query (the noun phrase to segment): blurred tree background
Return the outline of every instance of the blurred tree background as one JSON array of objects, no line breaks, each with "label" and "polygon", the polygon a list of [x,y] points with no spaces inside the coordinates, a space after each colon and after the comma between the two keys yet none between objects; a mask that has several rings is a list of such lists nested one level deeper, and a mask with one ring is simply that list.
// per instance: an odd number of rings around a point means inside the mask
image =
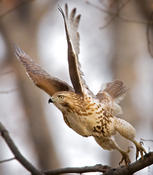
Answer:
[{"label": "blurred tree background", "polygon": [[[14,55],[13,45],[16,44],[20,47],[39,63],[51,74],[70,83],[67,64],[67,49],[63,23],[61,15],[57,9],[59,4],[62,8],[66,2],[70,8],[76,7],[78,11],[82,16],[80,25],[81,45],[80,60],[85,77],[90,88],[96,93],[100,88],[102,84],[115,79],[119,79],[125,82],[129,90],[122,104],[124,113],[121,117],[124,118],[136,127],[137,131],[137,138],[152,139],[153,127],[153,91],[153,57],[152,50],[153,46],[152,41],[152,25],[153,1],[149,0],[96,0],[92,1],[74,0],[43,0],[1,0],[0,3],[0,101],[0,119],[9,130],[10,134],[17,144],[23,154],[36,165],[43,169],[51,169],[66,166],[76,166],[93,165],[97,163],[107,164],[116,167],[120,159],[120,154],[114,151],[110,152],[102,150],[92,138],[82,138],[64,124],[61,113],[55,107],[48,103],[49,96],[34,86],[25,74],[25,70],[16,59]],[[14,160],[4,164],[0,164],[0,175],[11,174],[25,174],[26,170]],[[12,157],[12,155],[1,137],[0,140],[0,160]],[[147,151],[152,150],[153,143],[148,141],[143,141]],[[118,141],[126,151],[128,145],[127,141],[122,142],[119,136]],[[153,166],[137,173],[141,174],[153,172]],[[135,150],[131,149],[131,157],[134,161]]]}]

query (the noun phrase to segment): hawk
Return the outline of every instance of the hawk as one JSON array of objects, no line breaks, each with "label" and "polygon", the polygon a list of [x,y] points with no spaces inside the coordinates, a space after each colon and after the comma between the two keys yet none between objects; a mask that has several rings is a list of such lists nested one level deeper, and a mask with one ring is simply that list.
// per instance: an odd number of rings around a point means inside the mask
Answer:
[{"label": "hawk", "polygon": [[80,135],[86,137],[93,136],[98,144],[104,149],[109,150],[118,150],[122,156],[120,164],[124,162],[126,165],[130,163],[129,154],[128,156],[129,150],[127,151],[122,150],[116,142],[114,136],[117,133],[135,144],[136,148],[136,160],[140,153],[142,158],[146,152],[140,143],[135,140],[135,136],[136,132],[135,128],[128,122],[116,116],[122,112],[122,110],[119,104],[125,94],[127,89],[126,88],[122,81],[116,80],[112,82],[107,83],[104,89],[100,90],[96,96],[91,92],[83,78],[83,74],[81,68],[78,58],[79,52],[79,37],[78,28],[81,16],[80,14],[76,16],[76,8],[72,9],[69,15],[68,9],[68,5],[66,3],[65,8],[65,13],[59,6],[59,10],[63,16],[65,29],[68,48],[68,61],[70,78],[72,83],[73,87],[72,87],[64,81],[61,80],[50,75],[31,59],[24,51],[17,47],[15,53],[17,57],[24,66],[29,77],[34,83],[37,86],[43,90],[50,95],[49,103],[50,101],[52,103],[62,112],[65,123],[76,132]]}]

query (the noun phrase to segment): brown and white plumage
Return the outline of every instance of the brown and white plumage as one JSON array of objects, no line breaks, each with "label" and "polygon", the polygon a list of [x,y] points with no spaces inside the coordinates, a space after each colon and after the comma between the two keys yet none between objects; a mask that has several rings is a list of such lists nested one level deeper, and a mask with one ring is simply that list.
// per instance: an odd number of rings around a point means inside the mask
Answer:
[{"label": "brown and white plumage", "polygon": [[76,93],[83,95],[89,93],[93,94],[92,93],[89,89],[84,79],[83,78],[83,72],[81,71],[81,67],[78,57],[80,50],[79,41],[80,43],[80,37],[78,31],[79,24],[81,16],[80,14],[76,16],[76,8],[74,8],[71,12],[69,16],[68,11],[68,6],[66,3],[65,8],[65,15],[63,11],[59,6],[59,11],[60,11],[63,17],[64,21],[66,35],[68,47],[68,56],[69,70],[70,78]]},{"label": "brown and white plumage", "polygon": [[15,54],[17,57],[21,62],[24,66],[29,77],[35,84],[37,86],[42,89],[51,96],[55,93],[59,91],[73,91],[73,88],[67,84],[67,83],[63,81],[58,79],[58,78],[53,77],[50,75],[44,70],[43,70],[41,66],[37,64],[31,59],[29,55],[26,54],[23,50],[16,46],[16,50]]},{"label": "brown and white plumage", "polygon": [[29,76],[35,84],[37,86],[43,90],[51,96],[50,102],[52,102],[63,114],[63,118],[67,125],[79,134],[85,137],[93,136],[98,144],[103,148],[109,150],[118,150],[122,155],[121,164],[124,160],[125,164],[131,163],[127,152],[123,151],[118,145],[113,137],[117,132],[121,135],[135,144],[137,150],[136,157],[137,158],[140,151],[141,157],[146,152],[142,145],[135,140],[135,128],[130,124],[124,120],[117,117],[116,116],[122,112],[121,108],[119,104],[126,92],[126,88],[122,81],[116,80],[112,82],[106,84],[105,88],[101,90],[95,95],[90,91],[83,78],[83,74],[81,71],[81,67],[78,59],[79,51],[79,37],[78,28],[80,20],[81,15],[76,15],[76,7],[71,11],[69,16],[67,3],[65,6],[65,14],[59,6],[59,10],[63,16],[65,28],[68,47],[68,55],[69,73],[73,88],[65,82],[51,76],[30,58],[24,51],[19,48],[16,48],[16,55],[21,62],[24,66]]}]

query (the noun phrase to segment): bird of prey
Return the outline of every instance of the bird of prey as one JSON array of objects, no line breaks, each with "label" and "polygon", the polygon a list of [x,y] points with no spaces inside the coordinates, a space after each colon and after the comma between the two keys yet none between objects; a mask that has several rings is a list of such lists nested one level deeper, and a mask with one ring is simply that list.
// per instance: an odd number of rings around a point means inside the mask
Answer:
[{"label": "bird of prey", "polygon": [[62,112],[65,123],[76,132],[80,135],[86,137],[93,136],[98,144],[104,149],[109,150],[118,150],[122,156],[120,164],[124,162],[126,165],[130,163],[129,154],[128,156],[129,150],[127,151],[122,150],[116,142],[114,136],[117,133],[135,144],[136,148],[136,158],[138,157],[140,152],[142,158],[146,152],[140,143],[135,140],[135,136],[136,132],[135,128],[128,122],[116,116],[122,112],[121,108],[119,104],[126,92],[126,88],[122,81],[116,80],[112,82],[107,83],[105,87],[99,91],[97,95],[95,95],[91,92],[83,78],[83,74],[81,71],[81,67],[78,59],[79,51],[79,37],[78,28],[81,16],[80,14],[76,16],[76,8],[72,9],[69,15],[68,9],[68,5],[66,3],[65,8],[65,13],[59,6],[59,10],[63,16],[66,35],[67,42],[68,46],[68,61],[70,78],[72,83],[73,87],[72,87],[65,82],[50,75],[31,59],[24,51],[17,47],[15,53],[18,58],[25,68],[28,75],[32,80],[34,84],[43,90],[50,95],[49,103],[50,101],[52,103]]}]

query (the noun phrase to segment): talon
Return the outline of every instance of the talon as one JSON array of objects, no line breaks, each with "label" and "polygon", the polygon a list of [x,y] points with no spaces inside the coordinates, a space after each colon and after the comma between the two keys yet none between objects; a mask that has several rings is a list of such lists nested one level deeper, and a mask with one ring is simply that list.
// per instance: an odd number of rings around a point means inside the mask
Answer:
[{"label": "talon", "polygon": [[142,143],[141,141],[140,143],[134,142],[136,147],[136,161],[138,158],[140,152],[142,160],[144,156],[145,153],[146,155],[146,150],[143,148]]},{"label": "talon", "polygon": [[123,156],[120,162],[119,163],[119,167],[121,165],[123,161]]},{"label": "talon", "polygon": [[137,147],[136,148],[136,160],[137,160],[139,155],[139,151]]},{"label": "talon", "polygon": [[121,161],[119,163],[120,166],[123,162],[124,161],[126,166],[130,164],[131,161],[130,160],[128,154],[130,151],[130,149],[129,146],[127,152],[121,151],[122,157]]}]

